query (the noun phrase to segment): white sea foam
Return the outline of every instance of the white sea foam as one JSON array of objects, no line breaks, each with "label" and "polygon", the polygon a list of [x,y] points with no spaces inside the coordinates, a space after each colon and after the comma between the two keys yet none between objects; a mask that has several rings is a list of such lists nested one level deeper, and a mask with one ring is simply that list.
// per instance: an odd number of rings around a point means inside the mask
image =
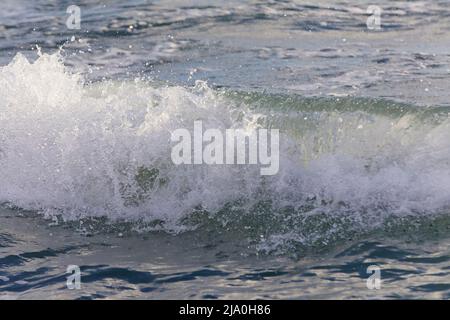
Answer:
[{"label": "white sea foam", "polygon": [[[219,93],[200,81],[192,88],[162,86],[139,80],[128,82],[107,81],[85,85],[81,76],[68,72],[58,54],[42,55],[31,63],[19,53],[10,64],[0,68],[0,200],[24,208],[51,214],[61,214],[66,220],[89,216],[106,216],[112,219],[163,221],[166,231],[182,231],[186,227],[180,222],[199,207],[212,215],[237,199],[244,210],[249,210],[262,201],[270,201],[271,209],[290,208],[301,211],[304,216],[322,213],[331,216],[352,212],[354,222],[364,225],[377,225],[390,215],[431,214],[444,210],[450,204],[450,141],[448,137],[450,123],[446,113],[428,117],[419,112],[405,112],[398,114],[375,113],[368,110],[300,109],[287,111],[274,104],[271,109],[257,108],[258,100],[245,104],[241,103],[238,95]],[[171,161],[170,132],[178,128],[192,128],[195,120],[202,120],[206,127],[222,129],[271,126],[281,130],[280,172],[272,177],[261,177],[257,167],[241,165],[211,166],[176,166]],[[303,239],[304,235],[289,230],[289,235]]]},{"label": "white sea foam", "polygon": [[[19,53],[10,64],[1,69],[0,82],[2,99],[0,103],[1,179],[0,199],[28,209],[61,210],[66,218],[88,215],[106,215],[112,218],[129,218],[146,217],[162,219],[166,221],[176,221],[191,208],[200,205],[214,210],[226,200],[239,194],[243,188],[251,188],[241,174],[252,169],[219,168],[211,167],[194,168],[172,165],[170,158],[170,132],[178,128],[191,128],[195,120],[201,119],[211,127],[226,128],[236,126],[235,118],[228,105],[203,83],[199,82],[196,87],[188,90],[180,87],[153,87],[138,80],[125,83],[107,82],[85,86],[79,76],[70,74],[65,69],[58,55],[42,55],[34,63],[30,63]],[[154,187],[141,197],[137,196],[140,191],[135,182],[140,168],[146,170],[158,169],[158,178],[166,183],[156,181]],[[127,198],[136,203],[132,205],[126,203]]]}]

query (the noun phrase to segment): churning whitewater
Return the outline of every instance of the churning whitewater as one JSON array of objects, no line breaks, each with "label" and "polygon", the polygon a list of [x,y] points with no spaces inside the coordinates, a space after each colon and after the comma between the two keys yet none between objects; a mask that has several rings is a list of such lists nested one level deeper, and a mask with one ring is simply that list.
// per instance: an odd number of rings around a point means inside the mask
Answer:
[{"label": "churning whitewater", "polygon": [[[141,223],[152,229],[176,233],[212,223],[215,227],[249,234],[255,229],[255,238],[263,234],[266,240],[307,244],[318,240],[328,241],[343,233],[372,231],[395,219],[414,218],[427,219],[439,214],[446,214],[450,201],[450,133],[449,109],[444,107],[422,108],[381,100],[346,98],[302,98],[296,95],[268,94],[214,89],[199,80],[194,87],[173,86],[145,79],[88,82],[65,67],[59,53],[38,55],[37,60],[29,62],[21,53],[0,70],[0,199],[4,206],[29,210],[70,220],[105,216],[109,221]],[[276,128],[280,130],[280,167],[277,175],[261,176],[258,168],[242,165],[175,165],[171,160],[171,132],[179,128],[192,129],[196,120],[202,120],[205,128],[230,129]]]}]

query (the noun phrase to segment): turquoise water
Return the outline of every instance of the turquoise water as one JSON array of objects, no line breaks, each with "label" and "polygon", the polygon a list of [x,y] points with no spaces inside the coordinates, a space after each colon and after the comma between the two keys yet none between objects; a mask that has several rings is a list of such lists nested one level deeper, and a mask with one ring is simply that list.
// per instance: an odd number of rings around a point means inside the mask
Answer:
[{"label": "turquoise water", "polygon": [[[448,7],[446,2],[380,1],[382,31],[369,31],[366,26],[368,2],[326,2],[231,1],[221,4],[212,1],[180,2],[149,1],[81,3],[81,30],[69,30],[65,25],[67,3],[4,1],[0,6],[0,298],[91,299],[101,298],[234,299],[278,298],[299,299],[393,299],[410,298],[449,299],[449,269],[450,145],[449,98]],[[171,160],[170,132],[178,128],[189,128],[200,119],[206,128],[275,128],[280,130],[280,170],[275,176],[261,176],[255,166],[175,166]],[[81,267],[81,289],[69,290],[65,284],[69,264]],[[380,268],[381,288],[372,290],[367,287],[369,265]]]}]

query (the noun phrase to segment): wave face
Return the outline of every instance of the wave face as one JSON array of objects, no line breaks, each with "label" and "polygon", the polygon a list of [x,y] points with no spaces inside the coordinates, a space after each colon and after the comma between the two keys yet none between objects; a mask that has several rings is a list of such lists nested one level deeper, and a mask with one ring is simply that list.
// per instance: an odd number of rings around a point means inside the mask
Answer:
[{"label": "wave face", "polygon": [[[206,228],[251,236],[265,251],[284,243],[299,245],[323,244],[361,232],[373,231],[390,221],[407,217],[422,219],[445,213],[450,203],[450,151],[448,107],[422,108],[383,101],[349,98],[303,98],[292,95],[274,95],[214,90],[201,81],[193,87],[166,86],[138,79],[126,82],[108,81],[86,84],[81,76],[67,71],[59,55],[42,54],[32,64],[19,53],[12,62],[0,69],[0,201],[16,207],[70,220],[105,216],[111,221],[140,222],[147,227],[176,233],[188,230]],[[195,120],[202,120],[205,128],[280,128],[280,170],[276,176],[260,176],[258,167],[252,166],[174,165],[171,160],[170,132],[178,128],[192,128]]]}]

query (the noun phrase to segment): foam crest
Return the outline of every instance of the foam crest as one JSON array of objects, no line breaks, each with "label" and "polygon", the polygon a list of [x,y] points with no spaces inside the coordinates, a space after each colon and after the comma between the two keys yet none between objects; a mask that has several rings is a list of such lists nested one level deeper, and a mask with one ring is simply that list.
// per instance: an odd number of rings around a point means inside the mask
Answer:
[{"label": "foam crest", "polygon": [[[375,228],[393,216],[430,215],[446,211],[450,203],[450,150],[448,113],[439,111],[427,114],[413,108],[392,112],[378,111],[380,102],[368,102],[368,107],[349,99],[341,109],[334,101],[313,100],[318,106],[304,106],[291,97],[284,98],[243,96],[238,93],[218,92],[199,81],[194,87],[163,86],[138,79],[128,82],[106,81],[85,85],[82,77],[68,72],[58,54],[51,55],[43,54],[32,64],[19,53],[10,64],[0,69],[0,200],[22,208],[43,212],[48,215],[58,214],[68,220],[89,217],[105,216],[112,220],[158,222],[154,225],[170,232],[178,232],[212,220],[219,225],[252,230],[271,239],[303,242],[307,239],[325,238],[339,229],[339,224],[355,229]],[[271,177],[260,176],[258,167],[241,165],[211,166],[175,166],[171,160],[170,132],[178,128],[192,129],[195,120],[202,120],[206,128],[218,129],[271,127],[281,129],[280,173]]]}]

